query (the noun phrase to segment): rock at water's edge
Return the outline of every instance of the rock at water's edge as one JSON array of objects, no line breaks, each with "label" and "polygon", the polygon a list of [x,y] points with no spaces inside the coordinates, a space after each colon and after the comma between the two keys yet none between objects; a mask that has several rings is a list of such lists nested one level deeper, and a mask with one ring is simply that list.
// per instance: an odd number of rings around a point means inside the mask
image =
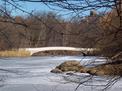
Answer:
[{"label": "rock at water's edge", "polygon": [[58,73],[71,71],[78,72],[82,71],[80,70],[84,68],[80,63],[81,62],[73,60],[71,61],[67,61],[62,63],[58,66],[56,66],[56,68],[50,71],[53,73]]}]

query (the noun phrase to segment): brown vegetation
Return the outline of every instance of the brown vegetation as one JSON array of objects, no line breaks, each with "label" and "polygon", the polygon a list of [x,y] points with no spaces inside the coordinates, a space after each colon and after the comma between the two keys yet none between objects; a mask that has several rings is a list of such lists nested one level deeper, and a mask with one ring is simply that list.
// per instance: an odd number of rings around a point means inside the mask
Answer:
[{"label": "brown vegetation", "polygon": [[[32,47],[36,47],[53,46],[66,46],[77,47],[81,47],[90,48],[95,47],[95,41],[97,37],[101,35],[101,34],[96,32],[96,29],[92,29],[94,28],[91,26],[90,27],[87,21],[86,23],[87,18],[79,22],[79,20],[75,20],[71,22],[70,21],[66,21],[55,14],[50,12],[48,13],[39,13],[34,15],[36,16],[29,16],[26,18],[24,18],[20,16],[12,17],[15,19],[15,23],[10,23],[14,21],[8,18],[9,19],[4,18],[6,17],[0,16],[0,38],[0,50],[3,50],[15,48]],[[90,22],[92,19],[92,17],[87,19],[91,19]],[[38,17],[39,17],[39,19],[35,18]],[[43,20],[43,22],[41,21],[39,20]],[[94,17],[93,19],[95,19]]]},{"label": "brown vegetation", "polygon": [[30,56],[30,52],[23,50],[10,50],[8,51],[0,51],[0,57],[26,57]]},{"label": "brown vegetation", "polygon": [[[6,50],[14,48],[36,47],[53,46],[69,46],[73,47],[92,48],[96,48],[96,47],[101,49],[101,55],[112,57],[113,56],[117,53],[121,52],[122,50],[122,46],[121,48],[122,42],[122,32],[118,32],[120,33],[116,35],[116,37],[115,39],[115,34],[116,34],[117,28],[114,28],[113,25],[117,27],[119,27],[119,18],[116,14],[115,10],[110,11],[112,12],[107,12],[107,13],[103,15],[95,13],[95,15],[93,11],[92,10],[90,15],[85,17],[84,19],[77,18],[72,21],[64,21],[64,19],[54,13],[50,12],[46,13],[35,13],[35,15],[33,16],[27,16],[26,18],[19,16],[13,17],[14,21],[1,15],[0,18],[0,44],[0,50]],[[59,54],[61,53],[56,53]]]},{"label": "brown vegetation", "polygon": [[108,63],[103,64],[95,66],[96,67],[84,67],[79,63],[81,62],[75,61],[67,61],[62,63],[58,66],[56,66],[56,68],[50,71],[53,73],[59,73],[73,71],[75,72],[88,73],[92,75],[103,76],[122,76],[122,61],[120,61]]},{"label": "brown vegetation", "polygon": [[[108,12],[104,15],[96,14],[98,13],[91,12],[91,15],[87,16],[83,19],[77,18],[79,19],[75,19],[72,21],[65,21],[60,17],[56,15],[57,14],[51,12],[47,13],[37,13],[33,16],[29,16],[25,18],[24,18],[20,16],[13,17],[15,20],[13,24],[13,20],[10,19],[3,16],[0,16],[0,42],[0,50],[8,50],[14,48],[37,47],[56,46],[69,46],[73,47],[92,48],[99,48],[101,51],[101,53],[92,53],[94,54],[98,54],[103,55],[109,57],[111,57],[118,53],[122,51],[122,46],[121,48],[122,42],[122,32],[118,32],[120,33],[116,35],[116,39],[115,36],[115,34],[117,30],[111,25],[115,25],[116,27],[120,27],[118,26],[119,22],[118,18],[116,15],[114,10],[110,12]],[[39,54],[44,55],[51,54],[55,55],[56,54],[75,54],[74,52],[70,52],[70,53],[62,51],[63,52],[53,52],[37,53],[33,55],[35,55]],[[107,22],[106,20],[107,17]],[[94,22],[93,24],[91,23]],[[80,53],[75,53],[78,54]],[[38,16],[38,20],[37,18]]]},{"label": "brown vegetation", "polygon": [[87,70],[87,73],[94,75],[102,76],[106,75],[107,76],[122,76],[122,62],[114,62],[116,63],[111,63],[99,65],[95,67],[89,68],[89,70]]},{"label": "brown vegetation", "polygon": [[[0,50],[6,50],[14,48],[33,47],[54,46],[71,46],[75,47],[92,48],[98,48],[101,50],[100,53],[102,56],[106,56],[110,58],[112,57],[112,61],[115,61],[115,63],[118,63],[119,60],[114,59],[116,54],[119,54],[122,50],[122,18],[122,0],[72,0],[74,1],[68,0],[16,0],[3,0],[1,1],[0,12],[1,16],[0,17]],[[21,3],[22,1],[35,3],[43,3],[49,7],[49,8],[53,8],[51,7],[49,6],[57,6],[61,8],[58,12],[63,10],[65,9],[72,13],[71,15],[72,15],[76,14],[76,18],[72,17],[70,21],[66,21],[60,17],[53,13],[41,13],[36,14],[30,13],[21,8]],[[108,64],[101,65],[94,67],[92,71],[87,71],[91,74],[93,74],[99,72],[99,74],[111,74],[111,73],[113,69],[114,74],[111,75],[118,75],[118,73],[121,73],[121,63],[119,64]],[[12,11],[14,8],[18,11],[21,11],[25,13],[30,15],[31,16],[21,17],[19,16],[15,17],[11,16],[8,7],[12,7]],[[90,16],[86,16],[81,19],[81,16],[93,9],[103,12],[101,14],[95,11],[90,12]],[[118,79],[113,79],[115,80],[110,80],[110,82],[106,85],[104,90],[114,84],[117,80]],[[76,91],[79,86],[85,82],[81,82],[78,86],[75,91]],[[104,73],[105,69],[107,73]],[[102,69],[104,66],[104,70]],[[55,10],[55,7],[53,9]]]}]

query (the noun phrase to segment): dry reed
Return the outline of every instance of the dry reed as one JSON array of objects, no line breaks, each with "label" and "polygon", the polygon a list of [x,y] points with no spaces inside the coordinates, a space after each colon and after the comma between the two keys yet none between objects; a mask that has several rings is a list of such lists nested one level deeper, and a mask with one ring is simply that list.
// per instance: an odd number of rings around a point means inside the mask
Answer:
[{"label": "dry reed", "polygon": [[0,51],[0,57],[24,57],[31,56],[29,51],[21,50],[7,50],[5,51]]}]

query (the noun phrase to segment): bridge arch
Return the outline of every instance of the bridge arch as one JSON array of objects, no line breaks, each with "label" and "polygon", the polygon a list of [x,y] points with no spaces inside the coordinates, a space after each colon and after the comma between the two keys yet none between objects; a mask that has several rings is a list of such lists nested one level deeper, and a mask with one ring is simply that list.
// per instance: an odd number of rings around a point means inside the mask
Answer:
[{"label": "bridge arch", "polygon": [[[34,53],[48,51],[72,51],[81,52],[81,54],[84,53],[91,52],[98,49],[94,48],[83,48],[69,47],[63,47],[57,46],[59,47],[47,47],[33,48],[24,48],[25,49],[23,50],[29,51],[32,56]],[[20,48],[20,49],[24,49],[22,48]]]}]

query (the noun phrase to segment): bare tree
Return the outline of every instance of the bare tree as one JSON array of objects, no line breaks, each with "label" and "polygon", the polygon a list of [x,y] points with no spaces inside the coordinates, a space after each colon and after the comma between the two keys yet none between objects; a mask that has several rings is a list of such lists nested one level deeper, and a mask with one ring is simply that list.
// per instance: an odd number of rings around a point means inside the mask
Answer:
[{"label": "bare tree", "polygon": [[[7,8],[7,4],[10,4],[8,5],[13,7],[13,8],[28,14],[35,17],[38,20],[44,24],[49,30],[47,33],[48,34],[50,34],[53,29],[53,28],[54,27],[50,26],[41,19],[33,15],[33,12],[29,12],[21,8],[21,6],[20,2],[24,2],[41,3],[47,5],[48,7],[54,10],[56,9],[52,6],[59,7],[62,9],[67,10],[73,14],[74,14],[76,18],[77,16],[82,18],[84,16],[88,15],[88,14],[91,10],[95,10],[99,12],[103,12],[103,16],[101,17],[101,18],[105,18],[103,17],[105,14],[113,10],[117,13],[117,17],[119,17],[119,26],[111,25],[113,24],[109,23],[109,27],[110,25],[114,31],[112,31],[112,35],[115,35],[111,37],[113,37],[113,40],[117,40],[118,41],[118,36],[121,32],[122,28],[122,0],[5,0],[3,1],[4,3],[4,7],[5,5],[4,9],[0,8],[0,11],[2,15],[12,20],[13,21],[8,21],[15,24],[20,24],[26,27],[28,26],[24,23],[19,23],[21,22],[17,23],[10,15],[6,10]],[[111,86],[115,82],[116,82],[118,78],[117,79],[113,78],[111,78],[113,79],[109,81],[107,85],[105,85],[105,89]],[[87,81],[92,79],[91,78],[94,76],[90,76],[90,79],[87,80],[83,82],[81,82],[78,86],[78,87],[82,84],[84,84],[84,82],[89,82]],[[55,30],[53,31],[56,31],[52,33],[56,33],[55,32],[61,33],[62,32]],[[105,20],[107,21],[109,18],[109,13],[108,16]],[[71,33],[66,34],[64,35],[73,34],[73,33],[72,31]],[[118,45],[121,46],[121,42],[120,42],[116,42],[120,44]],[[114,47],[109,46],[110,49]],[[106,24],[102,24],[103,27]],[[78,32],[76,35],[80,33],[82,32]],[[51,37],[47,37],[47,41],[49,38]],[[120,49],[116,49],[119,50],[120,52]],[[101,28],[99,27],[98,27],[99,29]],[[90,36],[89,39],[91,39]],[[98,19],[97,17],[96,19]],[[62,25],[61,26],[62,28]],[[110,30],[110,27],[109,28]],[[77,91],[77,88],[76,89]]]}]

